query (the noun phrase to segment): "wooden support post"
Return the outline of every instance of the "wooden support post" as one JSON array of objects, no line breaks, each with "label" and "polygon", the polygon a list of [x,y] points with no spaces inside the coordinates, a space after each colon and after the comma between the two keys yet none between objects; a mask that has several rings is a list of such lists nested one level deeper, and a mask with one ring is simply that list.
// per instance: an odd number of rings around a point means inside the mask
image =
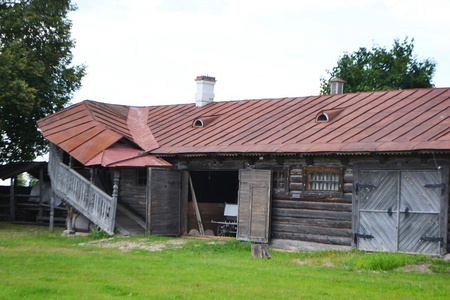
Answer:
[{"label": "wooden support post", "polygon": [[114,232],[115,223],[115,219],[117,207],[118,198],[119,194],[120,171],[118,168],[117,168],[114,169],[113,189],[112,198],[112,202],[109,214],[110,214],[110,221],[111,223],[109,224],[110,228],[111,231]]},{"label": "wooden support post", "polygon": [[39,174],[39,183],[38,181],[39,187],[39,209],[37,219],[37,223],[41,224],[42,226],[43,222],[43,189],[44,179],[43,172],[43,168],[41,168]]},{"label": "wooden support post", "polygon": [[49,232],[52,233],[53,233],[54,229],[54,214],[55,198],[55,194],[52,190],[50,198],[50,209],[49,226]]},{"label": "wooden support post", "polygon": [[64,232],[64,234],[72,234],[74,233],[73,226],[73,207],[66,203],[65,206],[66,206],[67,214],[67,228]]},{"label": "wooden support post", "polygon": [[200,213],[193,185],[192,180],[190,174],[189,177],[189,181],[192,197],[197,220],[198,225],[199,229],[200,235],[204,235],[204,230]]},{"label": "wooden support post", "polygon": [[15,221],[16,219],[15,214],[15,188],[17,180],[17,178],[15,177],[10,179],[10,217],[11,221]]},{"label": "wooden support post", "polygon": [[251,245],[251,251],[253,260],[254,259],[262,259],[266,258],[268,259],[272,259],[269,248],[269,246],[268,244],[264,244],[256,243]]}]

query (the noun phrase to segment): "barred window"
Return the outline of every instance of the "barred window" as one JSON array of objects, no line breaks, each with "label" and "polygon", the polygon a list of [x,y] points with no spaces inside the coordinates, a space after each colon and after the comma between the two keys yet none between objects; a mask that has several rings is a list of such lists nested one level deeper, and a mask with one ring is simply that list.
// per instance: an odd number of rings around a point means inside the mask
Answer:
[{"label": "barred window", "polygon": [[316,167],[304,167],[304,191],[317,192],[341,192],[342,190],[343,175],[342,168],[334,167],[329,167],[320,166]]}]

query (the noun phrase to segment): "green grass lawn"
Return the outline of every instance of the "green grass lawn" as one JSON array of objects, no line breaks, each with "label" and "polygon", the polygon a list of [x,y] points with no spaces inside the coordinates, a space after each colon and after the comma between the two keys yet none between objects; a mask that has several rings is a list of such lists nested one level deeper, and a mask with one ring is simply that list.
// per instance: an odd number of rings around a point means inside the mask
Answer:
[{"label": "green grass lawn", "polygon": [[[59,232],[52,234],[47,233],[47,228],[22,226],[0,223],[0,299],[107,299],[127,297],[165,299],[300,299],[332,298],[337,299],[448,299],[450,292],[450,263],[420,255],[416,256],[383,253],[367,254],[359,251],[341,252],[292,253],[271,251],[273,260],[251,260],[250,244],[231,240],[175,239],[151,236],[147,237],[116,238],[107,242],[92,244],[94,237],[65,237]],[[425,270],[406,272],[401,266],[406,264],[428,266]],[[151,251],[159,247],[161,251]]]}]

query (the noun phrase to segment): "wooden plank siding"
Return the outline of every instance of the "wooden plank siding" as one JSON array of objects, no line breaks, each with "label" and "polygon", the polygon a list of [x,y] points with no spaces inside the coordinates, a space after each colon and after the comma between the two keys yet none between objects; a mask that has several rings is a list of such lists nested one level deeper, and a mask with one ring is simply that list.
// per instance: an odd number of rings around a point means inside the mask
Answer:
[{"label": "wooden plank siding", "polygon": [[146,211],[146,186],[141,186],[137,185],[137,168],[130,169],[121,169],[120,179],[119,184],[119,203],[123,204],[129,208],[140,217],[145,221]]},{"label": "wooden plank siding", "polygon": [[[272,227],[271,225],[272,238],[298,240],[322,243],[342,245],[351,245],[352,237],[352,198],[353,176],[351,168],[346,168],[343,179],[344,183],[339,197],[334,196],[327,196],[325,192],[320,196],[306,196],[303,192],[303,170],[301,165],[291,167],[286,180],[288,183],[288,190],[284,192],[279,190],[274,189],[272,196]],[[336,167],[344,167],[340,165]]]}]

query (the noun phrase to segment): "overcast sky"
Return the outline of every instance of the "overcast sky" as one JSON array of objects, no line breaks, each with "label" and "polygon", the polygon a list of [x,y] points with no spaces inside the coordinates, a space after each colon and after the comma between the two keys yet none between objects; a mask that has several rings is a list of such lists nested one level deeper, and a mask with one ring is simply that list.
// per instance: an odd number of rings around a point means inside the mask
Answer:
[{"label": "overcast sky", "polygon": [[195,79],[197,75],[208,75],[216,77],[215,100],[234,100],[319,95],[320,76],[326,76],[326,70],[334,67],[344,52],[355,52],[361,47],[370,47],[377,45],[391,49],[394,39],[414,38],[415,52],[420,61],[431,57],[438,63],[433,82],[436,87],[450,87],[450,32],[448,22],[450,11],[450,0],[325,0],[319,1],[275,0],[72,0],[79,8],[68,16],[73,21],[72,36],[76,41],[76,47],[73,51],[75,64],[86,64],[88,73],[83,80],[83,88],[74,94],[73,104],[87,99],[110,103],[133,105],[153,105],[187,103],[194,102],[196,87]]}]

